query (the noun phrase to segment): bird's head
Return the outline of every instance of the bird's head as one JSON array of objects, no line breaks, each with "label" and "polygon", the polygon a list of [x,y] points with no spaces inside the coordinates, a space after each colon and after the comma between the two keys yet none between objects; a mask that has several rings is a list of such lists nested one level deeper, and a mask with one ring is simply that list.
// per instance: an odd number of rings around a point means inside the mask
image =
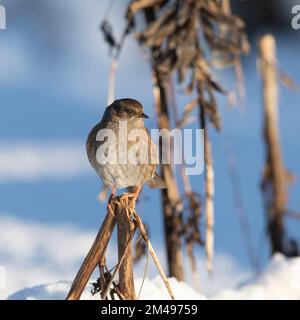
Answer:
[{"label": "bird's head", "polygon": [[110,106],[109,105],[106,109],[104,116],[105,119],[116,120],[124,120],[141,119],[150,118],[146,115],[145,115],[143,107],[141,103],[136,100],[128,98],[124,99],[115,100]]}]

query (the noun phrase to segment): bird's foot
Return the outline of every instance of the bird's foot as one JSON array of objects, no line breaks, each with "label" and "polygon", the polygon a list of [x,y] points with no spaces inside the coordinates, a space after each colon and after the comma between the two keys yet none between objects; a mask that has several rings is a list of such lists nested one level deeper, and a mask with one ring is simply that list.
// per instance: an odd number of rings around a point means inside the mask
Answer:
[{"label": "bird's foot", "polygon": [[112,200],[113,201],[116,194],[116,189],[117,188],[113,187],[110,195],[108,200],[107,207],[107,212],[108,212],[113,215],[114,218],[115,216],[115,215],[111,205]]},{"label": "bird's foot", "polygon": [[134,210],[136,201],[138,196],[136,193],[124,193],[122,196],[122,200],[124,204],[124,205],[128,207],[128,210]]},{"label": "bird's foot", "polygon": [[113,215],[114,218],[115,216],[115,215],[111,205],[111,200],[109,203],[108,201],[107,208],[107,212]]},{"label": "bird's foot", "polygon": [[124,193],[123,192],[122,197],[130,199],[134,199],[136,201],[138,195],[134,192],[135,193]]},{"label": "bird's foot", "polygon": [[126,199],[127,197],[128,201],[131,200],[131,203],[135,204],[136,201],[140,192],[141,188],[142,187],[138,187],[135,192],[127,193],[125,193],[121,196],[125,198]]}]

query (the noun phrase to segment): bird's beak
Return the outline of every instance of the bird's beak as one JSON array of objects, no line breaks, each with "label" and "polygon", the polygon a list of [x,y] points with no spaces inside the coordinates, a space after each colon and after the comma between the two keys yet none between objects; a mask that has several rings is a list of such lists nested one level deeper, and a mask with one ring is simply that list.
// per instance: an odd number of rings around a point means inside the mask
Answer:
[{"label": "bird's beak", "polygon": [[145,119],[148,119],[150,117],[148,116],[147,115],[143,113],[141,117]]}]

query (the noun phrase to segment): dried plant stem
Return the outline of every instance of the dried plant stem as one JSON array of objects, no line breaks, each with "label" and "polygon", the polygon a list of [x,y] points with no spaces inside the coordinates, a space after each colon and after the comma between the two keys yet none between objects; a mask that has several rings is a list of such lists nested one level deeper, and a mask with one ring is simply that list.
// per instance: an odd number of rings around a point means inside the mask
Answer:
[{"label": "dried plant stem", "polygon": [[[111,286],[114,280],[117,273],[118,272],[119,272],[121,266],[124,260],[127,253],[127,248],[132,240],[135,232],[135,228],[134,230],[132,230],[130,235],[125,246],[121,256],[118,262],[110,279],[110,280],[107,285],[105,290],[101,296],[102,296],[102,300],[105,300],[111,288]],[[126,300],[125,296],[120,292],[122,294],[123,300]]]},{"label": "dried plant stem", "polygon": [[[244,75],[241,60],[239,56],[240,55],[235,55],[235,61],[234,65],[236,81],[238,96],[239,94],[239,99],[242,105],[245,101],[246,97],[246,93],[244,83]],[[225,14],[229,16],[232,15],[230,0],[223,0],[222,3],[222,7]],[[226,26],[223,26],[224,33],[226,34],[228,30],[227,30]]]},{"label": "dried plant stem", "polygon": [[[173,79],[170,79],[169,84],[169,89],[170,103],[174,117],[174,119],[176,126],[179,122],[178,111],[176,100],[176,96],[174,90],[174,86],[172,80]],[[187,195],[191,194],[192,190],[191,184],[190,181],[189,176],[185,174],[185,165],[181,164],[179,169],[184,189],[184,193]],[[177,150],[173,152],[182,152],[182,150],[179,150],[178,146],[175,146],[174,145],[174,149],[177,147]]]},{"label": "dried plant stem", "polygon": [[129,202],[128,198],[121,197],[119,201],[120,204],[116,205],[117,230],[118,230],[118,253],[119,261],[123,260],[119,268],[119,282],[118,287],[120,291],[126,300],[136,300],[136,295],[134,285],[133,269],[132,246],[132,238],[134,234],[135,230],[135,226],[131,219],[128,219],[127,209],[129,206]]},{"label": "dried plant stem", "polygon": [[261,38],[259,43],[260,55],[260,68],[263,84],[264,117],[265,116],[264,134],[266,147],[266,162],[264,182],[264,190],[266,204],[268,215],[268,227],[272,250],[273,253],[278,252],[284,253],[284,230],[283,217],[287,201],[287,195],[285,175],[280,145],[278,129],[278,89],[277,80],[276,57],[276,43],[275,38],[271,35],[266,35]]},{"label": "dried plant stem", "polygon": [[115,92],[116,74],[118,66],[118,58],[113,58],[110,69],[109,78],[108,96],[108,100],[107,102],[109,106],[115,99]]},{"label": "dried plant stem", "polygon": [[[201,288],[200,281],[200,275],[197,269],[197,265],[193,250],[194,244],[189,242],[186,246],[186,250],[187,254],[190,264],[192,275],[194,287],[200,292]],[[186,167],[182,163],[179,168],[180,175],[183,183],[184,195],[187,196],[192,195],[192,191],[193,192],[189,176],[185,172]],[[176,101],[176,97],[174,87],[172,80],[171,79],[169,85],[170,99],[170,103],[172,108],[172,112],[174,115],[175,124],[177,125],[180,123],[178,115],[178,110]],[[192,101],[192,102],[188,104],[189,106],[196,105],[196,101]],[[177,152],[182,152],[178,148]]]},{"label": "dried plant stem", "polygon": [[[181,246],[181,242],[179,234],[180,224],[178,213],[180,210],[180,199],[176,181],[170,164],[163,164],[161,167],[162,177],[167,185],[167,189],[162,189],[162,202],[164,215],[165,231],[165,235],[167,247],[167,251],[169,270],[169,274],[180,281],[184,280]],[[166,104],[166,97],[162,99],[162,94],[166,94],[163,86],[157,83],[157,79],[155,76],[154,91],[155,103],[158,110],[158,114],[159,128],[161,129],[170,128]]]},{"label": "dried plant stem", "polygon": [[[163,281],[170,296],[174,301],[175,298],[168,280],[158,259],[152,246],[148,236],[145,228],[139,216],[132,207],[128,210],[133,219],[136,226],[140,231],[140,233],[144,240],[148,248],[149,253],[150,253]],[[128,236],[124,249],[119,256],[119,261],[103,295],[106,298],[114,279],[117,272],[121,270],[121,265],[125,262],[126,256],[129,252],[131,245],[131,241],[133,237],[135,229],[131,226],[132,222],[128,220],[128,215],[123,213],[122,219],[127,219],[130,225],[131,232],[129,238]],[[122,290],[120,286],[120,281],[119,286],[120,291],[125,298],[128,299],[128,294],[127,290]]]},{"label": "dried plant stem", "polygon": [[[101,288],[107,285],[107,281],[105,276],[105,272],[107,272],[106,259],[105,255],[104,254],[101,258],[101,259],[98,266],[99,267],[100,279],[100,286]],[[107,298],[103,296],[103,293],[101,289],[100,292],[100,296],[102,300],[104,300]]]},{"label": "dried plant stem", "polygon": [[200,103],[200,120],[201,126],[204,130],[204,149],[205,171],[205,209],[206,227],[205,242],[206,260],[206,264],[208,272],[212,274],[213,267],[214,245],[214,182],[214,173],[212,155],[211,145],[208,134],[208,129],[206,123],[206,116],[205,109]]},{"label": "dried plant stem", "polygon": [[145,282],[147,271],[149,260],[149,250],[148,248],[146,255],[146,262],[143,276],[141,285],[139,291],[138,296],[138,300],[140,299],[141,293]]},{"label": "dried plant stem", "polygon": [[300,213],[298,212],[297,212],[290,210],[286,210],[285,215],[290,218],[298,220],[300,220]]},{"label": "dried plant stem", "polygon": [[67,297],[67,300],[79,300],[82,293],[87,283],[90,278],[92,273],[101,260],[105,253],[107,246],[112,234],[114,228],[116,224],[116,219],[112,214],[108,212],[102,225],[93,244],[80,269],[72,285]]},{"label": "dried plant stem", "polygon": [[[179,232],[180,224],[178,214],[178,212],[182,209],[177,185],[171,165],[165,164],[161,166],[161,171],[162,177],[167,185],[167,189],[162,189],[162,203],[164,216],[165,230],[165,235],[167,250],[169,273],[173,277],[180,281],[184,281],[184,277],[182,257],[181,246],[182,248]],[[170,129],[170,124],[167,100],[167,92],[165,84],[160,81],[159,76],[159,72],[153,66],[153,74],[152,78],[153,82],[153,91],[158,122],[159,129]],[[150,14],[146,14],[147,20],[151,21]]]},{"label": "dried plant stem", "polygon": [[187,244],[186,247],[187,254],[189,259],[189,262],[192,274],[193,287],[199,292],[201,292],[201,279],[199,271],[197,267],[197,262],[194,255],[193,248],[193,244]]},{"label": "dried plant stem", "polygon": [[206,184],[205,189],[206,187],[205,195],[206,193],[205,202],[206,229],[205,251],[206,250],[207,261],[206,262],[208,271],[212,273],[213,267],[214,245],[214,200],[213,202],[214,194],[214,172],[212,160],[211,144],[208,137],[207,131],[206,129],[205,136],[205,151],[206,173]]},{"label": "dried plant stem", "polygon": [[249,222],[244,204],[242,195],[241,190],[241,185],[238,173],[236,161],[234,156],[231,150],[228,142],[223,143],[223,148],[225,153],[227,157],[227,162],[230,180],[233,194],[234,202],[242,232],[246,250],[249,260],[255,274],[259,274],[260,269],[259,262],[257,255],[255,251],[251,235]]},{"label": "dried plant stem", "polygon": [[[108,242],[111,236],[116,223],[118,223],[118,245],[119,253],[118,262],[113,274],[108,282],[104,291],[101,295],[102,299],[106,299],[109,292],[117,294],[122,300],[136,299],[133,274],[132,251],[132,241],[136,228],[139,228],[141,235],[146,243],[149,251],[169,293],[171,298],[175,299],[167,278],[156,255],[148,237],[146,230],[141,220],[135,211],[135,202],[132,198],[131,201],[126,194],[112,199],[111,204],[114,214],[108,212],[95,240],[76,277],[67,296],[67,300],[79,300],[84,289],[92,273],[98,264],[102,269],[105,264],[105,253]],[[119,285],[111,289],[112,284],[117,272],[119,272]]]},{"label": "dried plant stem", "polygon": [[136,213],[137,212],[133,211],[134,218],[136,225],[140,230],[141,234],[143,237],[148,247],[149,252],[152,257],[155,264],[161,276],[166,287],[168,292],[173,300],[175,300],[175,298],[168,280],[158,259],[153,248],[149,239],[145,228],[140,218]]},{"label": "dried plant stem", "polygon": [[[161,166],[161,174],[168,188],[161,190],[162,198],[162,204],[164,219],[165,235],[168,261],[169,275],[180,281],[184,281],[182,254],[181,250],[182,246],[179,232],[180,228],[179,213],[182,208],[176,180],[171,165],[165,164]],[[153,86],[153,90],[155,102],[155,108],[157,115],[158,125],[159,129],[171,129],[168,101],[167,81],[163,81],[160,76],[160,72],[156,66],[156,61],[157,57],[154,48],[152,48],[151,53],[152,74]],[[144,11],[146,22],[148,26],[156,20],[156,16],[153,8],[146,8]]]}]

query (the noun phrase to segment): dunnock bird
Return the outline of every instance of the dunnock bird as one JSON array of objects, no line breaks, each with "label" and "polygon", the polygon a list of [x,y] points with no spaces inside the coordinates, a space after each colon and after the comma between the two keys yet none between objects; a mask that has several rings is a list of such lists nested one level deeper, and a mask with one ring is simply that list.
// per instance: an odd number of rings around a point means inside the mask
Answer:
[{"label": "dunnock bird", "polygon": [[[143,106],[137,101],[133,99],[121,99],[115,101],[107,107],[101,120],[91,131],[88,137],[86,145],[87,153],[90,163],[102,180],[105,185],[112,188],[109,203],[118,188],[135,187],[136,191],[127,195],[136,199],[142,187],[146,182],[152,188],[166,188],[165,183],[156,172],[157,160],[153,163],[153,158],[157,157],[157,150],[155,145],[151,139],[147,130],[144,125],[144,119],[149,117],[144,114]],[[144,153],[140,157],[146,154],[148,157],[148,162],[138,161],[134,163],[128,159],[128,152],[136,142],[124,140],[124,137],[130,136],[130,132],[137,128],[141,147],[139,152]],[[116,154],[116,161],[107,163],[99,160],[99,155],[97,155],[97,151],[105,142],[107,145],[106,155],[110,151]],[[107,129],[112,130],[116,138],[113,144],[101,139],[97,139],[97,135],[103,129]],[[128,124],[124,127],[121,123]]]}]

